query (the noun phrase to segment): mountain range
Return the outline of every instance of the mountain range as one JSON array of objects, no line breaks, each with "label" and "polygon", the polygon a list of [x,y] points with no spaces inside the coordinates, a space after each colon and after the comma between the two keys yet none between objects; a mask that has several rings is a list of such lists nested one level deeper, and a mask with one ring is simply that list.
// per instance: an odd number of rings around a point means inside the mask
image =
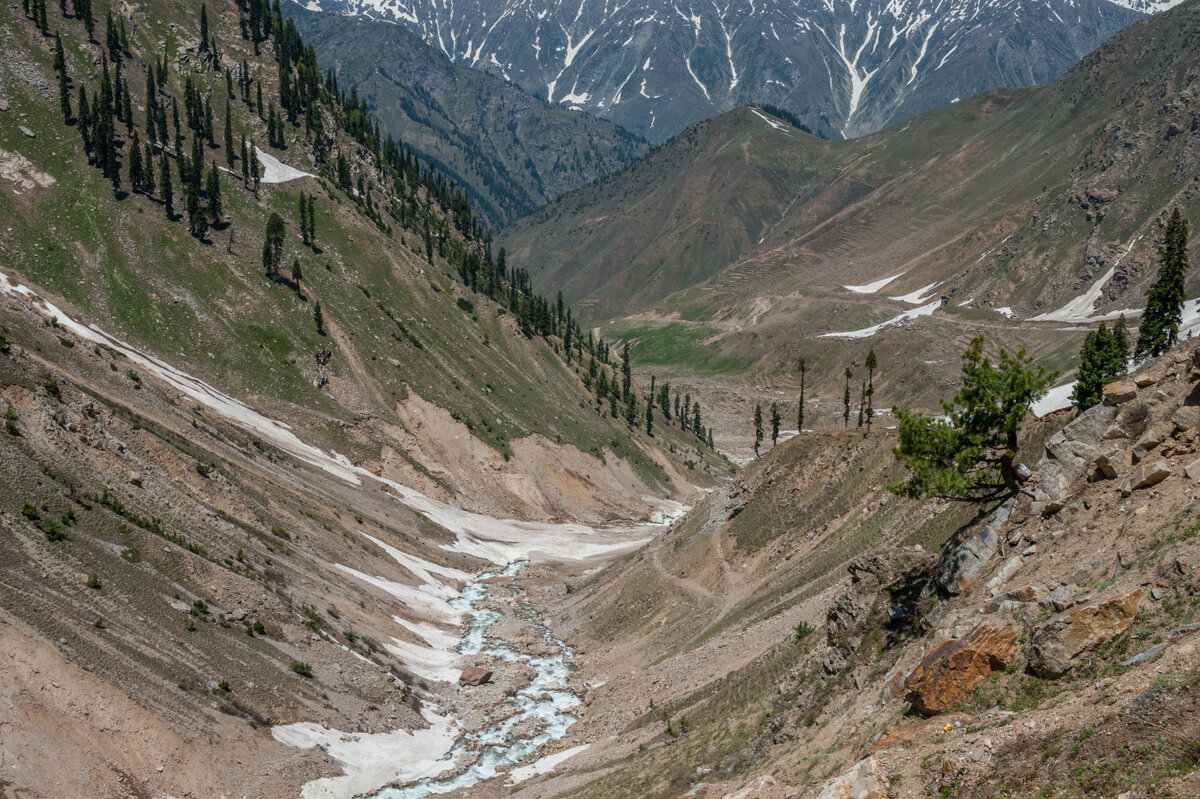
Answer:
[{"label": "mountain range", "polygon": [[[309,8],[392,21],[410,30],[454,62],[493,74],[552,104],[589,111],[654,142],[662,142],[689,125],[738,106],[756,103],[783,107],[819,135],[829,138],[858,136],[991,88],[1045,83],[1055,79],[1110,36],[1145,14],[1174,5],[1172,0],[822,0],[739,0],[735,2],[675,2],[592,0],[568,4],[552,0],[312,0]],[[354,49],[353,39],[342,40],[343,50]]]}]

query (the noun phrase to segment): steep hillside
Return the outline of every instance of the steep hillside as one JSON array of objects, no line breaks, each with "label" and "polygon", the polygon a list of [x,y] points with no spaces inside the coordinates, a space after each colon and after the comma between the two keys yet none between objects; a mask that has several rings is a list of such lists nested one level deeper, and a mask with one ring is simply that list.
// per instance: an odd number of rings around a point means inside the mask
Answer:
[{"label": "steep hillside", "polygon": [[[455,742],[512,732],[507,766],[530,758],[565,729],[577,687],[567,673],[571,648],[547,634],[518,577],[524,563],[599,563],[642,542],[647,524],[675,514],[729,466],[694,433],[662,422],[647,430],[644,395],[634,382],[625,390],[607,343],[584,335],[565,308],[533,293],[521,265],[493,255],[465,196],[435,169],[379,130],[359,99],[264,2],[46,5],[38,0],[0,22],[0,485],[1,793],[25,796],[352,796],[398,781],[474,772],[481,755]],[[498,678],[465,694],[457,688],[461,668],[477,663]],[[486,634],[507,660],[469,645]],[[551,703],[532,697],[557,684]]]},{"label": "steep hillside", "polygon": [[529,213],[561,195],[592,182],[644,153],[648,145],[610,122],[548,104],[488,74],[454,64],[442,54],[402,27],[365,18],[313,13],[291,2],[284,5],[284,14],[295,19],[305,39],[313,44],[322,63],[335,68],[341,78],[353,81],[383,127],[466,188],[474,209],[489,227],[497,227]]},{"label": "steep hillside", "polygon": [[[392,21],[412,31],[456,63],[493,74],[550,103],[585,110],[659,143],[688,126],[743,104],[768,103],[788,110],[821,136],[837,138],[857,136],[993,87],[1042,83],[1055,79],[1108,37],[1150,11],[1170,6],[1173,2],[1041,1],[932,2],[928,0],[815,2],[695,3],[664,5],[653,2],[564,4],[521,0],[480,0],[451,4],[422,0],[325,0],[317,5],[327,13],[357,14]],[[354,38],[346,37],[343,47],[354,48]]]},{"label": "steep hillside", "polygon": [[[797,357],[826,358],[830,352],[859,365],[868,347],[904,355],[894,360],[920,366],[916,353],[954,369],[940,342],[980,327],[1026,340],[1053,360],[1075,347],[1072,333],[1046,335],[1046,330],[1139,306],[1150,277],[1164,216],[1175,204],[1194,219],[1198,209],[1194,180],[1200,167],[1200,142],[1193,125],[1196,3],[1187,3],[1126,29],[1049,88],[990,92],[852,142],[821,142],[755,109],[741,109],[686,131],[643,161],[522,221],[501,238],[518,257],[540,256],[534,284],[551,292],[560,287],[586,318],[597,322],[625,316],[624,333],[636,341],[664,342],[690,336],[715,360],[760,379],[783,379],[794,394],[793,370]],[[1076,307],[1033,322],[1025,321],[1075,301]],[[841,374],[837,367],[814,376]]]},{"label": "steep hillside", "polygon": [[1197,507],[1200,353],[1190,345],[1106,392],[1106,401],[1064,427],[1065,415],[1030,428],[1021,458],[1034,467],[1018,498],[973,517],[970,508],[897,499],[882,489],[896,474],[885,435],[810,434],[780,446],[641,550],[565,588],[561,623],[587,650],[579,672],[606,680],[585,698],[587,711],[565,743],[591,742],[549,778],[515,796],[696,796],[711,799],[853,796],[874,799],[921,797],[1092,796],[1187,797],[1200,787],[1200,717],[1191,685],[1200,672]]}]

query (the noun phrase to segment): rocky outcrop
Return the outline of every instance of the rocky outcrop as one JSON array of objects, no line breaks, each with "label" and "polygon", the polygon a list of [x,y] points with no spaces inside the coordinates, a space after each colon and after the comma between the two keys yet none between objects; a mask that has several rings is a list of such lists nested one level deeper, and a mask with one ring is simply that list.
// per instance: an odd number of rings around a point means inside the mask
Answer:
[{"label": "rocky outcrop", "polygon": [[823,666],[827,673],[833,674],[842,671],[861,642],[864,628],[882,590],[907,578],[909,583],[918,583],[925,581],[935,564],[934,556],[919,549],[904,548],[871,552],[857,558],[849,564],[850,583],[846,590],[830,605],[826,613],[826,638],[829,651]]},{"label": "rocky outcrop", "polygon": [[1011,662],[1018,649],[1017,630],[1012,623],[983,622],[965,638],[944,641],[927,655],[906,680],[907,699],[917,711],[927,716],[945,712],[966,697],[980,683],[987,679],[993,670],[1003,668]]},{"label": "rocky outcrop", "polygon": [[880,763],[873,757],[867,757],[856,764],[847,771],[826,785],[816,799],[888,799],[887,780]]},{"label": "rocky outcrop", "polygon": [[954,536],[943,546],[934,581],[941,590],[950,595],[959,595],[995,556],[1000,546],[1000,530],[1009,517],[1012,504],[1006,503],[979,525]]},{"label": "rocky outcrop", "polygon": [[1062,676],[1074,666],[1079,656],[1106,642],[1126,629],[1133,621],[1143,594],[1139,588],[1117,597],[1073,608],[1054,617],[1038,627],[1034,634],[1028,654],[1030,670],[1038,676],[1052,678]]},{"label": "rocky outcrop", "polygon": [[[1088,471],[1104,438],[1107,429],[1115,414],[1115,409],[1108,404],[1092,407],[1050,438],[1045,445],[1045,454],[1038,468],[1040,479],[1030,492],[1033,500],[1032,512],[1043,515],[1049,515],[1058,511],[1065,505],[1073,484]],[[1136,388],[1129,384],[1130,389],[1136,392]]]}]

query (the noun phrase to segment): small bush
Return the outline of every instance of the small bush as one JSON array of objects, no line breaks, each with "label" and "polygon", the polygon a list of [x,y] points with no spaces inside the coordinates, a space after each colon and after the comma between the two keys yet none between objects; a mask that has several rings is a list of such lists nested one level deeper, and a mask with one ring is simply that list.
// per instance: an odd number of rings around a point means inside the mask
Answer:
[{"label": "small bush", "polygon": [[48,395],[57,400],[61,401],[62,397],[61,389],[55,381],[51,380],[44,381],[43,387]]},{"label": "small bush", "polygon": [[96,620],[94,621],[92,626],[97,629],[105,629],[106,625],[102,616],[98,616]]},{"label": "small bush", "polygon": [[297,674],[304,677],[308,677],[312,675],[312,667],[308,663],[296,660],[292,660],[290,664],[290,669]]},{"label": "small bush", "polygon": [[88,588],[99,590],[103,586],[97,573],[91,573],[87,579],[86,584]]},{"label": "small bush", "polygon": [[223,680],[218,683],[218,688],[222,691],[228,693],[231,691],[230,685],[227,680]]},{"label": "small bush", "polygon": [[192,632],[196,630],[196,625],[193,619],[188,618],[185,623],[185,631]]},{"label": "small bush", "polygon": [[195,465],[195,469],[197,473],[204,477],[208,477],[216,468],[215,464],[197,461]]},{"label": "small bush", "polygon": [[806,622],[801,622],[795,629],[795,636],[794,640],[798,642],[802,641],[810,635],[815,629]]},{"label": "small bush", "polygon": [[5,426],[6,430],[10,435],[17,436],[21,435],[20,431],[17,425],[18,417],[14,408],[9,406],[5,414]]},{"label": "small bush", "polygon": [[120,554],[123,559],[131,563],[135,563],[140,562],[141,558],[140,552],[135,548],[125,548]]}]

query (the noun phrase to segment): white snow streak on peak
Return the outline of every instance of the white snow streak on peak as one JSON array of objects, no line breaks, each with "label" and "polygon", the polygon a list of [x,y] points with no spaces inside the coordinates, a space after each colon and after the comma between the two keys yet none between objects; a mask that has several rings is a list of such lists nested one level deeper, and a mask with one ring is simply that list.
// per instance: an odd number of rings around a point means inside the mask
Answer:
[{"label": "white snow streak on peak", "polygon": [[938,299],[924,306],[909,310],[873,326],[853,331],[828,333],[818,336],[824,338],[834,338],[857,339],[870,337],[887,327],[924,316],[931,316],[941,305],[942,300]]},{"label": "white snow streak on peak", "polygon": [[878,38],[881,28],[869,12],[867,22],[867,30],[862,42],[852,58],[849,56],[845,42],[846,24],[841,24],[836,45],[822,29],[822,33],[841,59],[847,71],[850,82],[850,92],[849,105],[842,131],[843,137],[856,112],[866,87],[869,82],[878,71],[878,67],[874,70],[859,72],[859,62],[866,47]]},{"label": "white snow streak on peak", "polygon": [[791,135],[785,126],[761,113],[757,109],[751,108],[751,112],[760,118],[773,128],[782,132],[787,136]]},{"label": "white snow streak on peak", "polygon": [[273,184],[278,184],[305,177],[315,177],[315,175],[305,172],[282,163],[271,155],[255,147],[257,158],[263,167],[264,172],[260,179],[262,183]]},{"label": "white snow streak on peak", "polygon": [[890,299],[916,305],[927,303],[930,298],[923,295],[940,285],[943,281],[934,281],[928,285],[904,295],[890,297]]},{"label": "white snow streak on peak", "polygon": [[1126,249],[1109,270],[1103,275],[1082,295],[1069,301],[1059,309],[1032,317],[1029,321],[1046,321],[1074,323],[1086,323],[1119,316],[1121,311],[1093,317],[1095,306],[1101,296],[1104,287],[1113,277],[1118,266],[1142,237],[1139,235],[1130,242]]},{"label": "white snow streak on peak", "polygon": [[842,287],[856,294],[874,294],[888,285],[906,273],[905,271],[892,276],[884,278],[867,284],[859,285],[845,285]]}]

